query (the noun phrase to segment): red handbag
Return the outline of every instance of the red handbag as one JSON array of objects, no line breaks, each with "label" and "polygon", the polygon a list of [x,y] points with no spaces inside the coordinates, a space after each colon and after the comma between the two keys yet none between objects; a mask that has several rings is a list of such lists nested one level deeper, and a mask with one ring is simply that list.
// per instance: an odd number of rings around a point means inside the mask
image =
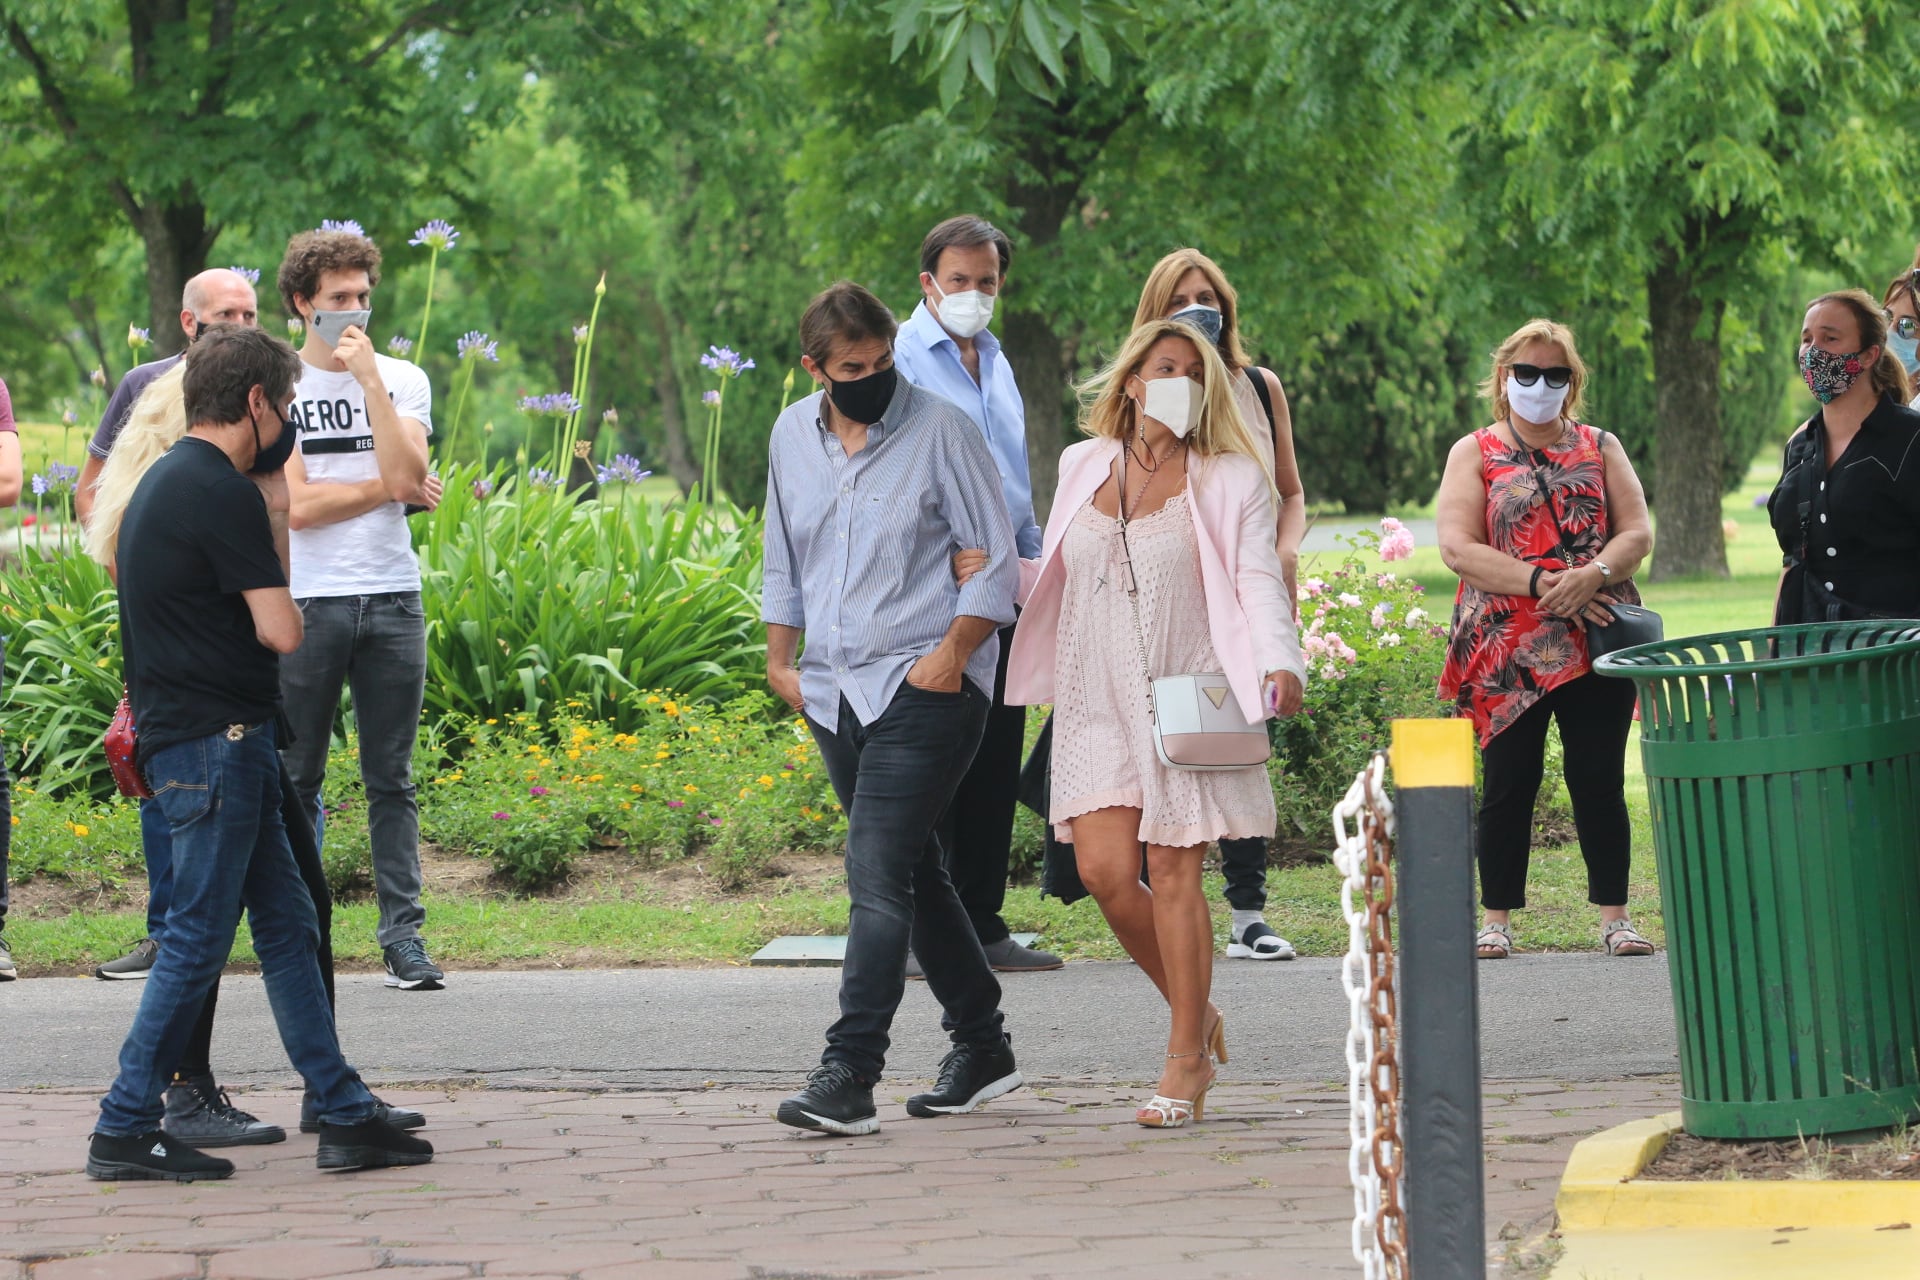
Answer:
[{"label": "red handbag", "polygon": [[137,732],[127,692],[123,684],[123,694],[102,743],[112,774],[120,794],[133,798],[151,798],[154,794],[137,764]]}]

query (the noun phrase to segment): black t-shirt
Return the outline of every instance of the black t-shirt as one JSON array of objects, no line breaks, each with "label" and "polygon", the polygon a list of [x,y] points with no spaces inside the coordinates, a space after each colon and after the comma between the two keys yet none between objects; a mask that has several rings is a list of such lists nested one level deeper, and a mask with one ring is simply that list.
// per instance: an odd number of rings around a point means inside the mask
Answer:
[{"label": "black t-shirt", "polygon": [[[1789,568],[1776,612],[1777,625],[1877,616],[1899,618],[1920,617],[1920,414],[1884,395],[1832,468],[1826,467],[1824,414],[1816,415],[1806,430],[1795,435],[1786,447],[1782,477],[1769,500],[1770,520]],[[1803,537],[1800,504],[1807,500],[1804,567],[1800,562]]]},{"label": "black t-shirt", "polygon": [[141,764],[162,747],[205,737],[235,723],[254,724],[276,717],[280,702],[277,654],[260,643],[243,591],[288,585],[275,548],[264,497],[215,444],[188,435],[161,457],[141,480],[125,512],[118,544],[118,591],[125,670],[137,729]]}]

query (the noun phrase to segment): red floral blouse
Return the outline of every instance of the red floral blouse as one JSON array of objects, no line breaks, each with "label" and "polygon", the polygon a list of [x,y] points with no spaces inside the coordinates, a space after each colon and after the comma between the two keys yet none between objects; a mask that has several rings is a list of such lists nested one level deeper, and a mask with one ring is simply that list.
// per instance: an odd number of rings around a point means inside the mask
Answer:
[{"label": "red floral blouse", "polygon": [[[1547,692],[1591,671],[1585,635],[1566,619],[1544,612],[1535,597],[1489,594],[1463,582],[1459,585],[1439,692],[1472,717],[1482,748]],[[1487,496],[1486,541],[1497,551],[1554,570],[1587,564],[1598,556],[1609,535],[1600,431],[1576,422],[1557,446],[1537,452],[1538,468],[1527,452],[1514,448],[1497,427],[1476,432]],[[1608,586],[1606,594],[1622,603],[1640,603],[1631,580]],[[1562,549],[1561,528],[1573,547],[1573,565],[1568,565]],[[1542,480],[1552,497],[1549,503],[1540,492]]]}]

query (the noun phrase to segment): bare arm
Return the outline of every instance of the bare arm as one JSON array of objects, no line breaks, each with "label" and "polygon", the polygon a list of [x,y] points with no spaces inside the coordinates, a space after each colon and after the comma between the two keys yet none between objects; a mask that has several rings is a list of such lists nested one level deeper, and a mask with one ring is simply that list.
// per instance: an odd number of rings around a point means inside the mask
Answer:
[{"label": "bare arm", "polygon": [[803,634],[802,629],[773,623],[767,623],[767,640],[768,681],[775,693],[795,711],[804,711],[797,660],[798,645]]},{"label": "bare arm", "polygon": [[365,396],[368,419],[374,442],[374,452],[388,501],[411,502],[424,485],[430,466],[425,427],[419,421],[399,417],[379,372],[370,339],[357,327],[348,327],[335,349],[335,355],[356,378]]},{"label": "bare arm", "polygon": [[393,500],[383,479],[378,477],[355,483],[312,482],[307,479],[301,455],[296,451],[289,459],[285,472],[291,497],[290,526],[296,530],[342,522],[364,514]]},{"label": "bare arm", "polygon": [[97,457],[89,451],[76,481],[75,498],[75,510],[77,518],[84,525],[90,521],[96,498],[95,489],[105,464],[104,460]]},{"label": "bare arm", "polygon": [[952,693],[959,692],[966,665],[980,645],[997,632],[1000,625],[992,619],[963,614],[955,617],[944,637],[935,649],[918,660],[907,672],[906,682],[924,690]]},{"label": "bare arm", "polygon": [[[1442,559],[1449,569],[1473,587],[1493,594],[1529,596],[1536,566],[1490,547],[1485,526],[1487,497],[1478,442],[1470,435],[1457,442],[1450,450],[1436,504],[1436,525]],[[1551,571],[1541,577],[1542,591],[1556,575]]]},{"label": "bare arm", "polygon": [[250,589],[242,593],[254,620],[256,636],[263,645],[279,654],[289,654],[300,648],[304,633],[303,618],[287,587]]},{"label": "bare arm", "polygon": [[1255,370],[1256,375],[1266,378],[1274,410],[1274,477],[1280,503],[1275,547],[1279,557],[1289,600],[1297,602],[1297,569],[1300,549],[1306,529],[1304,490],[1295,454],[1290,407],[1280,380],[1269,370]]},{"label": "bare arm", "polygon": [[23,466],[21,444],[17,432],[0,432],[0,507],[13,506],[19,501],[23,483]]}]

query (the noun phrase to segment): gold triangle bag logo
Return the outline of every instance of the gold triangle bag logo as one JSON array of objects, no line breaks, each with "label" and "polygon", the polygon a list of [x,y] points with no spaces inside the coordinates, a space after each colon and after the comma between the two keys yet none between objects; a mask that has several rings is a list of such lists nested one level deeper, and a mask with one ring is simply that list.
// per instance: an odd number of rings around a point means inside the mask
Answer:
[{"label": "gold triangle bag logo", "polygon": [[1203,692],[1216,710],[1222,709],[1228,689],[1224,687],[1204,687]]}]

